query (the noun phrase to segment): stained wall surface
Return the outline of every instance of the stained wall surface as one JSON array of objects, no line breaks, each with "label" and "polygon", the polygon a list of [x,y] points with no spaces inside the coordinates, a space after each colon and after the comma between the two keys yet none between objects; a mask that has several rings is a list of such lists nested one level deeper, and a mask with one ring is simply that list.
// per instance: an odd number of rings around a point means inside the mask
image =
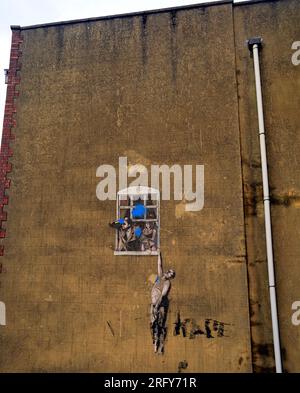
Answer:
[{"label": "stained wall surface", "polygon": [[[7,306],[7,326],[0,326],[0,371],[177,372],[180,362],[187,361],[186,372],[244,372],[273,370],[271,328],[268,304],[266,261],[264,249],[259,152],[252,59],[243,42],[252,35],[264,35],[263,79],[266,90],[266,126],[273,129],[268,149],[270,156],[270,181],[275,202],[273,214],[276,265],[278,273],[280,323],[286,328],[283,338],[285,366],[288,371],[300,370],[294,340],[297,329],[285,318],[290,315],[291,300],[296,294],[296,257],[299,253],[297,218],[297,164],[296,109],[299,104],[299,93],[294,82],[299,70],[290,63],[290,41],[297,38],[297,1],[290,0],[235,7],[230,3],[90,21],[22,29],[20,91],[17,101],[15,141],[10,144],[13,150],[10,188],[2,264],[0,298]],[[157,269],[157,258],[153,256],[114,256],[114,231],[108,225],[116,216],[116,201],[99,201],[96,196],[96,170],[100,164],[109,164],[118,169],[118,157],[128,157],[128,165],[141,164],[150,170],[151,164],[205,165],[205,208],[196,212],[185,211],[186,201],[161,201],[161,246],[165,268],[175,268],[176,274],[170,294],[170,305],[167,322],[168,332],[164,356],[154,354],[149,325],[149,309],[152,281]],[[186,323],[188,334],[173,335],[178,316]],[[224,323],[224,336],[213,330],[213,320]],[[294,193],[288,208],[281,202],[292,189]],[[275,34],[279,35],[278,25],[284,30],[282,41],[276,41]],[[278,157],[285,149],[289,152],[290,161]],[[267,23],[268,18],[277,20],[278,26]],[[205,321],[211,329],[211,339]],[[288,99],[295,93],[295,101]]]},{"label": "stained wall surface", "polygon": [[271,209],[278,302],[278,309],[284,370],[288,372],[300,372],[300,357],[299,353],[300,337],[299,327],[292,324],[291,319],[293,303],[299,299],[299,278],[300,274],[298,261],[300,253],[299,241],[300,207],[299,199],[300,191],[299,154],[300,139],[299,120],[300,94],[300,66],[293,64],[292,57],[295,53],[291,46],[300,38],[300,3],[296,0],[284,1],[258,3],[234,8],[234,22],[239,100],[240,123],[244,185],[248,261],[252,334],[253,343],[253,358],[255,371],[269,371],[273,366],[273,349],[268,286],[264,284],[267,280],[261,169],[257,127],[255,85],[252,59],[245,49],[244,43],[247,38],[259,36],[263,38],[263,46],[260,52],[261,75],[262,81],[271,200]]}]

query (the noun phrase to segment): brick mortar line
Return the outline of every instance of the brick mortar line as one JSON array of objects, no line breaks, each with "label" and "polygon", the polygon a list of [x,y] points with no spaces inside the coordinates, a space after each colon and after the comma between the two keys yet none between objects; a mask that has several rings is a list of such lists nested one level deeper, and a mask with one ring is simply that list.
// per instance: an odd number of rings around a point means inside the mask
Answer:
[{"label": "brick mortar line", "polygon": [[[22,54],[20,47],[23,41],[23,38],[21,34],[21,30],[13,30],[12,35],[9,70],[8,71],[8,78],[6,96],[4,115],[0,155],[0,238],[2,242],[7,233],[6,228],[3,227],[3,223],[7,221],[7,212],[3,209],[9,202],[9,198],[5,191],[10,188],[11,182],[7,175],[12,169],[12,165],[9,161],[9,159],[13,154],[10,143],[16,138],[12,131],[17,125],[16,120],[14,117],[16,113],[16,100],[19,96],[19,92],[16,88],[20,82],[20,77],[19,73],[21,68],[20,58]],[[0,256],[4,256],[4,245],[0,244]]]}]

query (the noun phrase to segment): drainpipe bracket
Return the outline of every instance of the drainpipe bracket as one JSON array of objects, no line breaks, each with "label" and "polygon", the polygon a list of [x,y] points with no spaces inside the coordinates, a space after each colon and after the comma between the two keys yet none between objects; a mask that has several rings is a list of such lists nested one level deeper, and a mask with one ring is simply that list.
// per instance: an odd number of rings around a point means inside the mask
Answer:
[{"label": "drainpipe bracket", "polygon": [[255,37],[248,39],[246,42],[246,43],[248,46],[249,51],[252,52],[253,50],[253,46],[255,45],[259,46],[258,47],[259,50],[262,46],[262,43],[263,41],[261,37]]}]

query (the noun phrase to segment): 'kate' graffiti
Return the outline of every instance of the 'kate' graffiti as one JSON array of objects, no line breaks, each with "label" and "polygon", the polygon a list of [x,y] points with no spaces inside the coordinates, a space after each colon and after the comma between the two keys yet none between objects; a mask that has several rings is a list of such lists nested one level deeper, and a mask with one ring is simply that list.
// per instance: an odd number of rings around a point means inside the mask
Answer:
[{"label": "'kate' graffiti", "polygon": [[185,338],[194,339],[198,336],[202,335],[207,338],[224,337],[229,337],[225,335],[225,326],[229,326],[230,324],[209,318],[206,318],[202,327],[194,319],[190,318],[186,318],[182,320],[179,311],[177,314],[177,318],[174,324],[174,328],[173,335],[176,336],[182,335]]}]

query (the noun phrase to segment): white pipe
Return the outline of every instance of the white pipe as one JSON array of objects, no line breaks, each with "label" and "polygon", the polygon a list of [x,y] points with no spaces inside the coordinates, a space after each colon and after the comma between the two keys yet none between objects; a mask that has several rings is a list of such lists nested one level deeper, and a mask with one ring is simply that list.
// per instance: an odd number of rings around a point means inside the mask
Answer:
[{"label": "white pipe", "polygon": [[273,255],[271,219],[270,210],[270,201],[269,190],[268,173],[265,135],[264,118],[263,109],[259,59],[259,51],[258,44],[253,44],[253,54],[256,90],[257,106],[259,129],[261,159],[263,186],[263,191],[264,209],[265,221],[266,243],[267,255],[268,273],[270,300],[273,335],[274,352],[275,358],[276,373],[282,373],[282,365],[280,343],[279,329],[277,309],[276,292]]}]

